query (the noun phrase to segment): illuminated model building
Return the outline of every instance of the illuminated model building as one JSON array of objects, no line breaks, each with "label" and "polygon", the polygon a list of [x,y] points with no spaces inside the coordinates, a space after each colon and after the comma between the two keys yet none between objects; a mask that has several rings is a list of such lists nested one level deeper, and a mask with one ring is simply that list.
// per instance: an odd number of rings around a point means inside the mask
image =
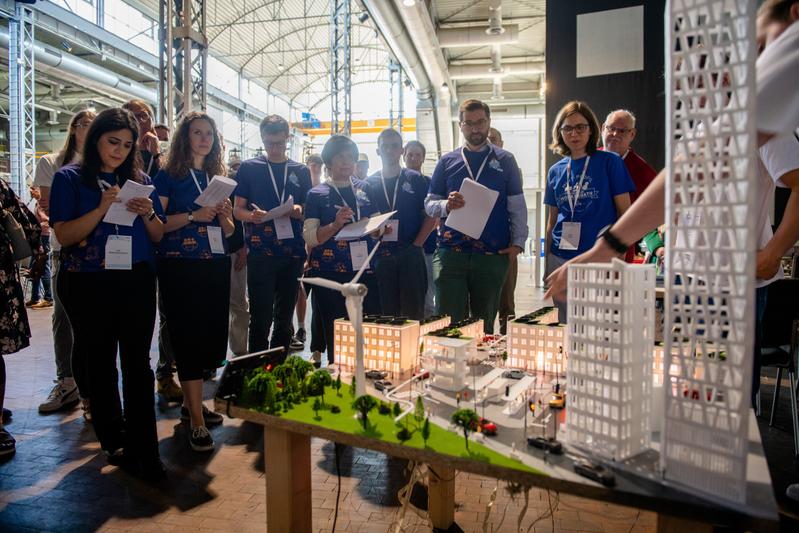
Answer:
[{"label": "illuminated model building", "polygon": [[507,366],[514,368],[520,368],[529,371],[540,371],[552,373],[564,371],[566,363],[565,359],[566,349],[564,338],[565,327],[558,323],[556,308],[546,307],[511,321],[508,328],[508,355]]},{"label": "illuminated model building", "polygon": [[[385,371],[393,378],[408,377],[416,365],[419,351],[420,325],[418,321],[404,320],[395,320],[398,324],[370,322],[366,317],[363,324],[364,348],[364,365],[366,369]],[[353,370],[355,363],[355,333],[349,321],[341,318],[334,321],[334,343],[335,363],[348,370]]]}]

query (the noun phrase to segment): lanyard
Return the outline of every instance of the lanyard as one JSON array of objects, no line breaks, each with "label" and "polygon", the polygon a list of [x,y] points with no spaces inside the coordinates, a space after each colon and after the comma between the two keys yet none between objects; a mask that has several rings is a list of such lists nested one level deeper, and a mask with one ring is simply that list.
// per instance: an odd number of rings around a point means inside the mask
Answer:
[{"label": "lanyard", "polygon": [[193,170],[194,169],[189,169],[194,182],[197,189],[200,194],[202,194],[203,190],[200,185],[198,180]]},{"label": "lanyard", "polygon": [[149,161],[146,173],[149,177],[152,168],[153,162],[155,158],[155,155],[151,153],[151,156]]},{"label": "lanyard", "polygon": [[462,147],[461,153],[462,159],[464,163],[470,178],[476,182],[479,182],[479,180],[486,164],[491,155],[491,148],[489,147],[488,153],[484,159],[477,172],[476,176],[473,174],[464,152],[466,147]]},{"label": "lanyard", "polygon": [[630,151],[629,148],[628,148],[622,156],[622,160],[625,160]]},{"label": "lanyard", "polygon": [[572,196],[572,190],[571,183],[572,179],[571,168],[572,159],[570,157],[567,167],[567,181],[565,190],[571,211],[571,218],[573,219],[575,212],[575,208],[579,201],[582,190],[583,181],[590,161],[590,156],[587,156],[577,187],[577,189]]},{"label": "lanyard", "polygon": [[393,211],[396,204],[396,201],[401,179],[403,175],[402,169],[401,169],[396,181],[393,194],[393,200],[390,201],[385,182],[385,178],[381,170],[381,181],[386,201],[389,206],[389,211]]},{"label": "lanyard", "polygon": [[270,163],[267,161],[268,170],[270,175],[276,196],[279,200],[279,205],[283,204],[285,200],[287,185],[287,177],[288,161],[285,162],[284,170],[283,183],[283,192],[282,197],[279,193],[275,177]]},{"label": "lanyard", "polygon": [[[355,206],[356,216],[355,221],[360,220],[360,207],[357,201],[357,196],[354,190],[352,180],[352,176],[349,179],[349,187],[352,192],[355,199]],[[330,180],[328,185],[339,197],[343,203],[343,204],[352,209],[352,206],[349,205],[332,180]]]}]

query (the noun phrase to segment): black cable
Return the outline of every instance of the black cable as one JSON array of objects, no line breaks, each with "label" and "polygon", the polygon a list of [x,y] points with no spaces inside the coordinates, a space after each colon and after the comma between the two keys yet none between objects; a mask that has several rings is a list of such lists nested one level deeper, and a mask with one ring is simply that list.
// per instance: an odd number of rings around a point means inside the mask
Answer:
[{"label": "black cable", "polygon": [[335,465],[336,469],[337,479],[337,494],[334,515],[331,533],[334,533],[336,528],[337,518],[339,510],[339,504],[341,488],[341,476],[339,462],[339,447],[338,443],[334,442]]}]

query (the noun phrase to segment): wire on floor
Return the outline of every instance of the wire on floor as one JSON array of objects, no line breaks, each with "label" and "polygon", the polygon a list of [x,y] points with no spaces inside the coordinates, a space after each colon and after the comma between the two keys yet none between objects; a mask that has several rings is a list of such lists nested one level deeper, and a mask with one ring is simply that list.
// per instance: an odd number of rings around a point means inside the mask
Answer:
[{"label": "wire on floor", "polygon": [[340,455],[339,450],[339,444],[334,441],[334,446],[335,464],[337,479],[337,491],[334,515],[331,533],[335,533],[337,518],[339,511],[339,505],[341,489]]}]

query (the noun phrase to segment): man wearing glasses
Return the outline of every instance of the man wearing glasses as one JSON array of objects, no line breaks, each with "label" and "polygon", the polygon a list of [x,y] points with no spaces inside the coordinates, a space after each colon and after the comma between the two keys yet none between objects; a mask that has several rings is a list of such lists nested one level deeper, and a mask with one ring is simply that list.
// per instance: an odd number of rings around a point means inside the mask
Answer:
[{"label": "man wearing glasses", "polygon": [[[657,173],[645,160],[632,149],[631,144],[636,135],[636,118],[632,112],[622,109],[612,111],[608,114],[602,129],[602,141],[604,149],[618,154],[622,158],[635,186],[635,190],[630,192],[630,199],[632,204],[638,198],[654,179]],[[629,263],[633,261],[635,254],[635,246],[631,246],[628,250],[625,259]],[[656,229],[653,233],[657,233]]]},{"label": "man wearing glasses", "polygon": [[[244,223],[244,235],[247,248],[247,284],[250,306],[249,353],[282,346],[284,358],[288,352],[292,337],[292,318],[297,299],[299,279],[306,257],[306,252],[302,234],[303,205],[311,185],[310,172],[304,164],[287,159],[286,153],[289,134],[289,124],[282,116],[269,115],[261,123],[259,128],[266,154],[243,162],[236,173],[236,181],[234,217]],[[293,205],[287,214],[275,218],[268,213],[291,201]]]},{"label": "man wearing glasses", "polygon": [[518,166],[512,154],[489,143],[490,111],[488,105],[478,100],[469,99],[463,102],[459,111],[460,125],[465,141],[463,146],[443,156],[435,168],[425,205],[428,216],[445,219],[452,210],[469,208],[459,190],[464,179],[468,178],[500,193],[479,239],[473,239],[443,224],[439,233],[439,247],[434,257],[433,265],[438,311],[449,315],[454,322],[470,316],[483,319],[486,333],[493,333],[501,290],[509,265],[523,249],[528,234],[527,213]]}]

